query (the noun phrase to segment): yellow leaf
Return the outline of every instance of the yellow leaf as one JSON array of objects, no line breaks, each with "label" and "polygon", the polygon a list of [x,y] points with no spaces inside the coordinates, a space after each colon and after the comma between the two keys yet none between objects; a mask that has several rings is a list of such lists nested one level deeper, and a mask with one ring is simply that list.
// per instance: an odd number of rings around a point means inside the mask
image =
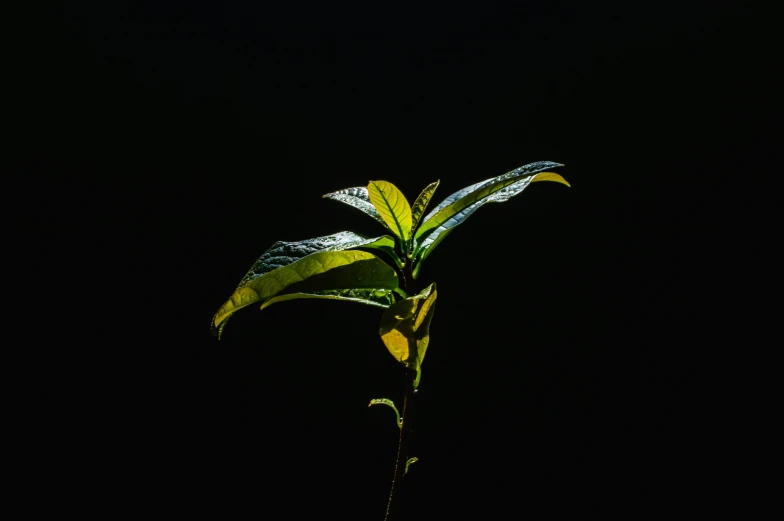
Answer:
[{"label": "yellow leaf", "polygon": [[571,186],[562,176],[556,173],[550,172],[544,172],[537,174],[533,177],[532,182],[547,181],[557,182],[565,185],[569,187]]},{"label": "yellow leaf", "polygon": [[[386,310],[382,317],[379,333],[386,347],[395,359],[418,371],[429,343],[429,328],[434,312],[434,305],[437,295],[434,283],[415,296],[394,303]],[[411,356],[416,352],[416,357]]]},{"label": "yellow leaf", "polygon": [[412,221],[412,214],[410,205],[400,190],[394,184],[384,181],[370,181],[368,188],[368,192],[370,200],[389,228],[394,233],[407,245],[411,237]]}]

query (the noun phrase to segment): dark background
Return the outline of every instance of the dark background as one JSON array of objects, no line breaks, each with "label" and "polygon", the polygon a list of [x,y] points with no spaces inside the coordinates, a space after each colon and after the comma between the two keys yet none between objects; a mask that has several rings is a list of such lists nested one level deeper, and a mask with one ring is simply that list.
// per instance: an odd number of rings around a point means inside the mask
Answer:
[{"label": "dark background", "polygon": [[741,486],[747,453],[735,432],[751,417],[736,391],[750,369],[735,361],[735,329],[723,303],[742,302],[747,295],[727,277],[753,247],[737,215],[756,204],[760,193],[741,189],[747,180],[767,168],[771,61],[752,7],[740,2],[640,3],[489,2],[427,7],[420,4],[276,5],[257,2],[135,2],[70,3],[31,45],[28,134],[38,153],[28,155],[26,168],[51,179],[37,186],[42,228],[49,231],[34,264],[42,272],[67,264],[68,275],[49,279],[47,308],[29,338],[37,359],[30,389],[36,398],[30,507],[111,518],[127,513],[232,519],[247,511],[262,518],[382,519],[398,437],[390,410],[365,407],[372,397],[402,398],[402,372],[377,337],[380,310],[330,301],[299,301],[238,313],[220,343],[209,334],[209,320],[256,258],[277,240],[298,240],[348,230],[373,236],[383,231],[371,218],[320,195],[378,178],[394,182],[412,201],[428,182],[441,179],[435,202],[461,188],[537,160],[557,161],[573,188],[541,182],[506,204],[486,206],[450,236],[427,261],[419,280],[438,283],[439,298],[419,398],[412,454],[419,457],[404,488],[405,519],[634,518],[648,514],[723,512],[756,504]]}]

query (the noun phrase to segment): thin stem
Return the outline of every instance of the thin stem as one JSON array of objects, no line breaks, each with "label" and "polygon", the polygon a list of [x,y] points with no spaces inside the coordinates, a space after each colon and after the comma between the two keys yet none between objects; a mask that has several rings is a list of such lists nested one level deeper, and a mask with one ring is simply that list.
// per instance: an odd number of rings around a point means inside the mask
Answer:
[{"label": "thin stem", "polygon": [[414,383],[416,376],[416,371],[407,368],[405,378],[405,394],[403,407],[402,422],[400,431],[397,456],[392,484],[388,503],[385,516],[385,521],[389,521],[394,500],[399,490],[400,483],[405,473],[406,462],[408,461],[408,452],[411,435],[411,428],[410,424],[413,416],[414,402]]},{"label": "thin stem", "polygon": [[[388,503],[385,516],[385,521],[389,521],[394,500],[398,493],[401,481],[405,473],[411,435],[411,423],[413,419],[415,389],[414,385],[416,380],[417,371],[407,367],[405,374],[405,391],[396,462],[394,474]],[[406,291],[410,295],[416,294],[416,282],[413,276],[411,259],[409,256],[403,271],[403,279]],[[410,347],[411,351],[408,355],[416,358],[416,344],[412,342]]]},{"label": "thin stem", "polygon": [[405,261],[406,263],[403,270],[403,279],[406,291],[409,295],[413,295],[417,293],[417,282],[413,274],[413,264],[412,259],[409,255]]}]

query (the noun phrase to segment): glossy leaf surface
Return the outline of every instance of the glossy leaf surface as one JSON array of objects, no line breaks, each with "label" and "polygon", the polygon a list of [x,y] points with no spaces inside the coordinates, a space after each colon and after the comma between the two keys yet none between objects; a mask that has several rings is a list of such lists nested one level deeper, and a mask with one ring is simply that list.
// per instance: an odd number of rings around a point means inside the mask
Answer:
[{"label": "glossy leaf surface", "polygon": [[345,250],[355,248],[366,247],[383,249],[390,244],[394,245],[394,239],[388,236],[370,238],[348,231],[344,231],[331,235],[323,236],[295,242],[279,241],[274,243],[268,250],[263,253],[241,280],[237,287],[237,290],[248,282],[265,274],[277,268],[288,265],[306,256],[317,252]]},{"label": "glossy leaf surface", "polygon": [[341,190],[323,195],[322,198],[326,198],[336,200],[344,203],[357,209],[370,216],[382,224],[386,227],[388,226],[371,202],[368,193],[367,187],[355,187]]},{"label": "glossy leaf surface", "polygon": [[553,168],[564,165],[551,162],[538,162],[523,166],[497,177],[484,181],[463,189],[450,196],[426,216],[421,226],[416,233],[416,237],[419,238],[429,233],[455,215],[474,204],[486,198],[516,182],[521,179],[543,171],[549,168]]},{"label": "glossy leaf surface", "polygon": [[[483,184],[489,181],[488,179],[462,189],[452,194],[439,203],[422,221],[426,221],[441,210],[466,195],[474,191]],[[416,236],[421,235],[418,232]]]},{"label": "glossy leaf surface", "polygon": [[[264,304],[273,299],[277,302],[294,298],[318,298],[341,299],[382,306],[392,298],[387,291],[397,287],[397,275],[393,268],[371,253],[353,250],[343,251],[319,251],[307,254],[310,248],[300,243],[288,243],[298,245],[292,249],[283,248],[282,256],[280,246],[271,248],[246,276],[232,295],[213,317],[212,328],[220,336],[226,323],[233,313],[249,305],[260,302]],[[295,297],[281,298],[286,295],[298,295]],[[303,255],[298,260],[291,255]],[[334,241],[328,241],[334,247]]]},{"label": "glossy leaf surface", "polygon": [[386,223],[388,228],[407,245],[411,239],[412,221],[412,215],[411,208],[405,197],[396,186],[391,183],[384,181],[371,181],[368,186],[368,193],[371,202]]},{"label": "glossy leaf surface", "polygon": [[531,182],[540,181],[553,181],[569,185],[559,174],[548,172],[537,173],[537,170],[561,165],[549,162],[541,162],[525,166],[498,177],[473,185],[454,194],[447,199],[447,204],[442,203],[427,216],[416,234],[418,240],[414,257],[419,261],[414,272],[418,274],[421,263],[438,244],[457,226],[463,222],[479,208],[485,204],[495,202],[504,202],[523,191]]},{"label": "glossy leaf surface", "polygon": [[416,230],[417,227],[430,201],[440,182],[439,180],[428,185],[420,194],[415,201],[412,207],[412,230]]},{"label": "glossy leaf surface", "polygon": [[437,295],[435,284],[431,284],[417,295],[395,302],[383,314],[379,331],[382,340],[393,357],[397,360],[418,371],[426,353],[429,342],[429,329],[433,316]]}]

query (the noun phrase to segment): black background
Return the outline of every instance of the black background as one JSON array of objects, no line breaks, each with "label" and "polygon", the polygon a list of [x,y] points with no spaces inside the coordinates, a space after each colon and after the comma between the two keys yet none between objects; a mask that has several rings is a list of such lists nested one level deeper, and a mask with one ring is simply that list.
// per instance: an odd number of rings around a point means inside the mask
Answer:
[{"label": "black background", "polygon": [[381,519],[393,470],[397,435],[391,410],[366,407],[372,397],[402,398],[402,372],[377,337],[380,310],[327,301],[299,301],[238,313],[220,343],[209,334],[209,320],[256,258],[277,240],[297,240],[349,230],[375,237],[383,231],[371,218],[320,195],[380,178],[394,183],[412,200],[427,183],[441,179],[435,202],[460,188],[534,161],[557,161],[572,187],[540,182],[507,204],[487,206],[464,224],[430,256],[419,280],[438,283],[439,298],[419,398],[412,454],[421,458],[405,481],[405,519],[634,518],[652,513],[727,511],[755,503],[740,487],[745,453],[734,432],[749,419],[736,391],[749,368],[733,361],[735,345],[723,302],[744,301],[743,289],[727,282],[727,275],[752,247],[736,215],[755,204],[760,193],[726,187],[766,168],[771,67],[752,8],[730,2],[621,4],[567,3],[382,4],[330,5],[138,1],[68,4],[45,38],[35,41],[27,130],[37,153],[28,155],[27,169],[54,177],[37,187],[42,228],[49,231],[34,264],[44,273],[66,264],[68,276],[52,277],[45,287],[47,311],[29,335],[35,350],[32,507],[113,518],[125,513],[232,519],[247,511],[262,518]]}]

